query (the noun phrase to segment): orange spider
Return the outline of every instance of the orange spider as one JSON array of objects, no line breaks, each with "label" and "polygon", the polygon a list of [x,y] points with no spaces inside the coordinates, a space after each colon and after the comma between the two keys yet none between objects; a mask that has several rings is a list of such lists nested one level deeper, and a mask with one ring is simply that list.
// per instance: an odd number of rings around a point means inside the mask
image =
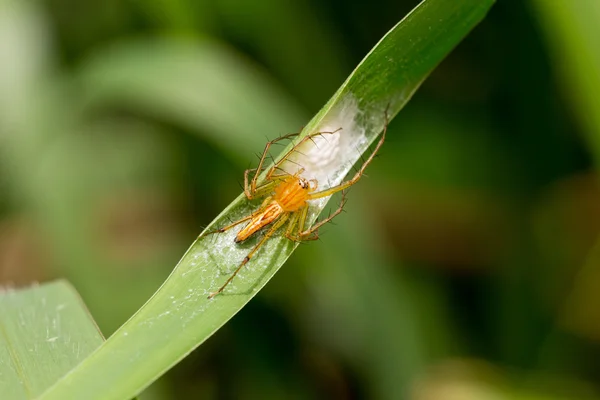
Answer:
[{"label": "orange spider", "polygon": [[[266,226],[272,224],[268,230],[260,240],[250,251],[242,261],[238,267],[221,287],[216,291],[209,294],[208,298],[211,299],[222,292],[244,266],[273,234],[287,222],[285,237],[296,242],[318,239],[318,229],[342,212],[345,201],[346,189],[355,184],[360,178],[384,142],[387,128],[387,112],[386,121],[382,135],[375,148],[371,154],[352,178],[337,185],[323,190],[318,190],[318,183],[316,179],[307,179],[301,176],[303,168],[294,174],[274,172],[283,171],[280,167],[297,148],[307,141],[317,136],[337,133],[341,128],[331,132],[318,132],[307,135],[288,151],[282,158],[269,168],[261,185],[257,186],[258,178],[270,148],[275,142],[298,135],[292,134],[280,137],[267,143],[257,168],[246,170],[244,174],[244,192],[248,200],[266,197],[257,211],[229,225],[206,234],[222,233],[244,222],[250,222],[238,232],[234,240],[237,243],[242,242]],[[305,229],[305,224],[309,208],[309,201],[329,196],[342,190],[342,199],[338,208],[331,215],[309,228]],[[253,177],[249,183],[250,172],[255,172]]]}]

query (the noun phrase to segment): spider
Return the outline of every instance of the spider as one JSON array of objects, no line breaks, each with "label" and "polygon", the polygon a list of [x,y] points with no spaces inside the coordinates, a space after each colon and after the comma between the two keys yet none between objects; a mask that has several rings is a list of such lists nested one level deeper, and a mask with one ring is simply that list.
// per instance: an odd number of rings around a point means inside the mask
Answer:
[{"label": "spider", "polygon": [[[267,231],[241,262],[237,268],[218,290],[209,294],[208,299],[212,299],[219,294],[229,285],[245,264],[247,264],[265,242],[275,234],[277,230],[287,223],[284,235],[288,239],[295,242],[309,241],[318,239],[318,229],[342,212],[346,199],[346,190],[360,179],[366,168],[372,161],[385,140],[387,128],[387,109],[386,112],[386,121],[381,137],[373,151],[352,178],[337,185],[319,191],[317,179],[307,179],[301,176],[305,168],[300,168],[295,174],[289,174],[280,167],[301,145],[310,140],[314,141],[314,137],[333,134],[341,130],[341,128],[331,132],[319,132],[308,134],[295,145],[279,160],[268,169],[263,182],[258,186],[258,179],[271,146],[278,141],[295,137],[297,133],[286,135],[271,141],[267,142],[257,168],[246,170],[244,174],[244,193],[248,200],[252,200],[264,197],[264,201],[256,211],[241,219],[221,228],[205,234],[223,233],[244,222],[249,221],[237,234],[234,240],[236,244],[244,241],[260,230],[270,225]],[[305,226],[309,208],[309,201],[323,198],[342,191],[342,197],[339,207],[326,218],[307,228]],[[254,172],[253,178],[249,179],[250,174]]]}]

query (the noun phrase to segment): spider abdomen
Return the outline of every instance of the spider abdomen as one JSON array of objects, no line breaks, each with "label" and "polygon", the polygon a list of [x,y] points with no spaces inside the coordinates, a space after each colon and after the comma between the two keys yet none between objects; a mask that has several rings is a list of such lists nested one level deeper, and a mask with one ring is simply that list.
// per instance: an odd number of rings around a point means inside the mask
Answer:
[{"label": "spider abdomen", "polygon": [[271,223],[282,215],[284,211],[280,205],[275,201],[273,200],[259,213],[254,216],[251,220],[243,229],[239,231],[235,238],[235,242],[238,243],[243,241],[265,226]]}]

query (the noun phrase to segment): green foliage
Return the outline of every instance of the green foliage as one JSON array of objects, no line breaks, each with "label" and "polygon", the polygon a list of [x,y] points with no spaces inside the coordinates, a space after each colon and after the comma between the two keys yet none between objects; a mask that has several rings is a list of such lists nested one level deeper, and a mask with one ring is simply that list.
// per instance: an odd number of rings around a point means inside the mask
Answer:
[{"label": "green foliage", "polygon": [[563,89],[572,100],[572,106],[588,134],[592,149],[598,158],[600,151],[600,115],[596,112],[600,107],[600,98],[596,89],[600,87],[600,58],[597,51],[597,43],[598,33],[597,22],[600,17],[600,8],[597,2],[590,0],[586,0],[578,2],[547,2],[535,0],[532,4],[540,11],[541,21],[547,35],[552,58],[556,63],[557,68],[556,72],[564,77]]},{"label": "green foliage", "polygon": [[104,340],[100,332],[74,289],[63,280],[22,290],[4,289],[0,292],[0,366],[0,391],[4,399],[18,400],[35,398],[100,346]]},{"label": "green foliage", "polygon": [[232,155],[243,153],[249,148],[255,148],[263,144],[263,132],[281,132],[301,124],[300,109],[257,68],[240,56],[218,43],[205,39],[192,43],[180,42],[172,40],[154,41],[137,41],[101,52],[80,69],[77,81],[82,86],[87,112],[97,112],[108,107],[120,107],[164,119],[191,130]]}]

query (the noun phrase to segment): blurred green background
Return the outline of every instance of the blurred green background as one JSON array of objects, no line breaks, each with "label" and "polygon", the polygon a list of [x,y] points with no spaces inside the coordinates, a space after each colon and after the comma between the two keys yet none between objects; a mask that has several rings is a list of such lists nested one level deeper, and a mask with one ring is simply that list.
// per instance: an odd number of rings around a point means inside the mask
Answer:
[{"label": "blurred green background", "polygon": [[[600,374],[600,246],[596,245],[600,224],[600,187],[595,170],[600,152],[600,4],[595,0],[504,1],[495,5],[487,18],[438,68],[389,127],[389,139],[364,179],[351,191],[346,212],[324,230],[321,241],[300,247],[269,285],[224,328],[140,396],[144,399],[450,399],[594,399]],[[24,1],[0,0],[0,284],[19,286],[64,276],[76,286],[104,334],[109,337],[158,287],[196,236],[240,191],[243,170],[253,165],[267,140],[299,129],[317,112],[382,35],[419,2],[415,1],[268,0]]]}]

